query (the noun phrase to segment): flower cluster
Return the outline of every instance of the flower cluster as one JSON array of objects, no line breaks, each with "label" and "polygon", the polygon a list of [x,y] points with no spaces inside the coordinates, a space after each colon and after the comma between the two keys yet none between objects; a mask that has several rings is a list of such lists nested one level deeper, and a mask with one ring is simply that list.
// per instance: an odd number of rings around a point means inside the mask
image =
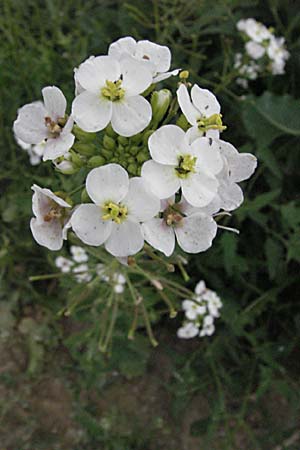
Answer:
[{"label": "flower cluster", "polygon": [[67,274],[72,274],[78,283],[88,283],[93,279],[93,275],[99,277],[101,281],[111,283],[115,293],[120,294],[124,292],[126,281],[126,279],[123,274],[116,271],[112,273],[108,273],[104,264],[99,263],[94,266],[93,264],[89,265],[90,259],[87,253],[83,247],[72,245],[70,248],[71,257],[59,256],[55,258],[55,266],[60,269],[61,272]]},{"label": "flower cluster", "polygon": [[203,337],[206,336],[210,336],[215,332],[214,320],[220,316],[219,310],[222,308],[222,303],[218,295],[213,291],[207,288],[204,281],[202,280],[198,282],[195,288],[195,296],[191,299],[187,299],[182,302],[182,308],[185,313],[185,320],[183,326],[177,330],[177,335],[179,338],[188,339],[197,336]]},{"label": "flower cluster", "polygon": [[254,80],[259,76],[269,73],[276,75],[284,74],[285,64],[289,57],[289,53],[285,47],[285,41],[284,37],[275,37],[273,28],[267,28],[266,26],[252,18],[238,20],[237,28],[241,33],[245,43],[244,48],[244,53],[237,53],[235,56],[235,67],[239,73],[238,83],[244,87],[248,87],[248,80]]},{"label": "flower cluster", "polygon": [[[168,48],[148,41],[138,41],[126,36],[111,44],[107,55],[91,56],[74,70],[75,94],[69,115],[65,96],[58,87],[49,86],[42,89],[43,100],[28,104],[19,109],[14,126],[15,137],[33,149],[42,146],[42,161],[52,161],[56,171],[68,176],[78,172],[85,183],[69,192],[55,191],[33,185],[33,217],[30,224],[35,241],[52,250],[59,250],[71,229],[85,245],[103,248],[116,258],[126,258],[139,252],[146,242],[169,257],[174,253],[176,242],[187,253],[203,252],[211,246],[218,228],[226,228],[218,223],[221,217],[240,206],[243,200],[243,193],[238,183],[250,177],[258,164],[254,155],[239,152],[229,143],[219,137],[226,127],[223,123],[220,104],[213,93],[187,81],[188,71],[180,72],[175,96],[167,89],[158,89],[158,83],[178,75],[179,70],[170,71],[171,53]],[[86,272],[84,267],[71,269],[78,277]]]}]

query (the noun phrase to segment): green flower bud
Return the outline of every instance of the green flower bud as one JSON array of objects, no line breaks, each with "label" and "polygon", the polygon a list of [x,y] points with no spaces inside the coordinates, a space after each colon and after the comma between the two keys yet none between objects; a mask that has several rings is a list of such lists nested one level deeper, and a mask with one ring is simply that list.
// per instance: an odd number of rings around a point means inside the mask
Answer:
[{"label": "green flower bud", "polygon": [[83,131],[81,128],[76,125],[74,125],[72,131],[76,138],[77,139],[81,141],[86,143],[93,142],[97,136],[97,134]]},{"label": "green flower bud", "polygon": [[73,150],[70,150],[71,158],[71,160],[73,164],[76,168],[80,168],[84,166],[85,164],[85,159],[81,158],[83,157],[77,153]]},{"label": "green flower bud", "polygon": [[106,149],[111,150],[112,150],[116,147],[116,143],[115,140],[106,134],[105,133],[103,140],[103,145]]},{"label": "green flower bud", "polygon": [[130,138],[130,141],[135,144],[139,144],[141,141],[143,137],[143,133],[139,133],[135,135]]},{"label": "green flower bud", "polygon": [[54,194],[64,200],[69,204],[72,206],[73,206],[73,202],[66,192],[62,191],[58,191],[54,192]]},{"label": "green flower bud", "polygon": [[136,160],[141,164],[150,159],[149,153],[147,151],[147,153],[143,151],[144,152],[139,153],[136,157]]},{"label": "green flower bud", "polygon": [[105,130],[105,134],[114,139],[115,138],[117,137],[117,134],[113,129],[110,123],[106,128]]},{"label": "green flower bud", "polygon": [[113,156],[114,154],[114,152],[110,150],[106,149],[102,147],[100,152],[101,156],[102,156],[109,162]]},{"label": "green flower bud", "polygon": [[81,202],[84,203],[90,203],[91,201],[91,200],[88,194],[87,193],[86,188],[84,188],[81,193]]},{"label": "green flower bud", "polygon": [[149,130],[145,132],[143,138],[143,144],[147,146],[148,145],[148,141],[149,137],[153,134],[154,130]]},{"label": "green flower bud", "polygon": [[138,154],[140,150],[140,147],[136,146],[133,146],[129,148],[129,153],[134,156]]},{"label": "green flower bud", "polygon": [[76,151],[82,155],[87,156],[93,156],[97,151],[97,147],[93,144],[91,144],[78,142],[74,144],[73,147]]},{"label": "green flower bud", "polygon": [[117,141],[118,139],[118,142],[124,146],[126,146],[128,143],[128,138],[127,138],[123,136],[118,136]]},{"label": "green flower bud", "polygon": [[102,157],[104,156],[98,156],[98,155],[90,158],[87,163],[87,167],[90,169],[104,165],[106,162],[105,158]]},{"label": "green flower bud", "polygon": [[162,120],[166,113],[170,105],[172,99],[172,95],[170,91],[167,89],[161,89],[163,90],[153,92],[151,98],[151,103],[153,115],[153,119],[152,120],[157,123],[158,123]]},{"label": "green flower bud", "polygon": [[131,163],[130,163],[127,168],[127,170],[130,174],[135,175],[137,173],[137,169],[138,169],[136,165],[137,164]]},{"label": "green flower bud", "polygon": [[182,113],[177,120],[176,122],[176,126],[177,125],[185,131],[187,131],[190,126],[190,125],[186,118]]}]

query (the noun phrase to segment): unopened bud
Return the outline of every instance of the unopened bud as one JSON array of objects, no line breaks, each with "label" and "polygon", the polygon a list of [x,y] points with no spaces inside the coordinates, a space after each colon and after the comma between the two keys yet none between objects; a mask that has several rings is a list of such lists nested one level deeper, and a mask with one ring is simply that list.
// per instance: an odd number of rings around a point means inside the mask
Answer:
[{"label": "unopened bud", "polygon": [[106,134],[105,133],[103,140],[103,145],[106,149],[111,150],[112,150],[116,147],[116,143],[115,140]]},{"label": "unopened bud", "polygon": [[189,78],[189,72],[188,70],[184,70],[180,72],[179,77],[181,79],[185,80]]},{"label": "unopened bud", "polygon": [[81,202],[84,203],[90,203],[91,201],[91,200],[88,194],[87,193],[86,188],[84,188],[81,193]]},{"label": "unopened bud", "polygon": [[74,166],[72,162],[69,160],[62,160],[60,161],[56,160],[54,161],[55,169],[58,171],[63,174],[67,175],[71,175],[76,173],[77,171],[78,173],[79,168]]},{"label": "unopened bud", "polygon": [[153,92],[151,98],[151,103],[153,115],[153,120],[158,123],[162,120],[166,113],[169,107],[171,102],[172,96],[171,92],[167,89],[161,89],[163,90]]},{"label": "unopened bud", "polygon": [[105,158],[101,156],[94,156],[90,158],[87,163],[87,167],[90,169],[104,165],[106,162]]},{"label": "unopened bud", "polygon": [[93,156],[97,151],[97,147],[93,144],[83,143],[79,142],[81,143],[75,143],[73,146],[77,153],[80,153],[81,155],[88,156]]},{"label": "unopened bud", "polygon": [[93,142],[95,139],[97,135],[96,133],[88,132],[83,131],[81,128],[76,125],[74,125],[72,131],[72,132],[75,136],[77,140],[79,140],[84,143],[86,143]]},{"label": "unopened bud", "polygon": [[127,138],[123,136],[118,136],[117,141],[118,139],[118,142],[124,146],[126,146],[128,143],[128,138]]},{"label": "unopened bud", "polygon": [[154,133],[154,130],[149,130],[145,132],[143,136],[143,144],[146,146],[148,146],[148,140],[150,136]]},{"label": "unopened bud", "polygon": [[85,161],[82,157],[81,155],[80,155],[76,152],[72,150],[70,150],[71,158],[71,160],[73,164],[76,168],[80,168],[84,166],[85,165]]}]

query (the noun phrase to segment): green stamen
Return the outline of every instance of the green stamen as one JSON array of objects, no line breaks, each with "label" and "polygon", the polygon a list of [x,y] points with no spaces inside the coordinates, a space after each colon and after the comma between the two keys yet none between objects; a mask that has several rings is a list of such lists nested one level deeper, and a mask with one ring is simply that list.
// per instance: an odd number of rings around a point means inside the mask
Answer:
[{"label": "green stamen", "polygon": [[195,171],[195,166],[197,159],[198,158],[187,154],[188,155],[183,155],[179,157],[178,161],[178,165],[175,169],[176,173],[179,178],[187,178],[190,173],[194,173]]},{"label": "green stamen", "polygon": [[123,98],[125,94],[125,90],[121,87],[122,85],[122,80],[119,80],[114,82],[107,80],[106,81],[106,86],[101,89],[101,95],[105,98],[113,102],[118,101],[119,101]]},{"label": "green stamen", "polygon": [[104,214],[102,217],[103,220],[112,220],[116,223],[119,224],[123,222],[126,218],[128,213],[128,209],[126,206],[117,204],[113,202],[108,202],[104,205],[103,210]]},{"label": "green stamen", "polygon": [[207,132],[207,131],[212,129],[222,131],[226,129],[227,127],[223,125],[222,120],[222,115],[220,114],[214,114],[209,117],[203,117],[197,121],[198,129],[203,132]]}]

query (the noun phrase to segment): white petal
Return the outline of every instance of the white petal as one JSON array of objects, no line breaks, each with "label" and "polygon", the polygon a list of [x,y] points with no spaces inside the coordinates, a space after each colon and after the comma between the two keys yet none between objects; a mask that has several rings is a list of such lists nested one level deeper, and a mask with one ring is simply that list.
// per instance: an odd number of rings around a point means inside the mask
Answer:
[{"label": "white petal", "polygon": [[197,139],[201,137],[203,137],[204,133],[203,132],[199,130],[198,126],[194,126],[190,128],[189,128],[186,133],[186,137],[188,141],[189,144],[191,144]]},{"label": "white petal", "polygon": [[210,90],[200,88],[198,85],[194,85],[191,90],[191,95],[192,101],[195,107],[200,111],[203,116],[208,117],[214,114],[219,114],[221,109],[218,101],[214,94],[209,91]]},{"label": "white petal", "polygon": [[64,95],[60,89],[55,86],[49,86],[42,89],[42,93],[45,107],[49,116],[50,116],[52,120],[56,121],[60,118],[63,118],[65,115],[67,103]]},{"label": "white petal", "polygon": [[114,256],[119,257],[123,257],[135,254],[142,249],[144,243],[144,239],[142,234],[140,225],[129,220],[127,220],[122,223],[118,225],[114,223],[111,234],[105,243],[106,250]]},{"label": "white petal", "polygon": [[181,179],[181,185],[183,194],[185,198],[192,206],[201,207],[207,206],[213,199],[217,192],[219,184],[216,178],[204,173],[194,173],[185,179]]},{"label": "white petal", "polygon": [[197,120],[202,116],[192,103],[186,86],[182,84],[181,84],[177,91],[177,97],[179,105],[183,113],[190,124],[194,126],[197,126]]},{"label": "white petal", "polygon": [[82,88],[94,93],[100,95],[100,90],[105,84],[106,80],[111,81],[115,81],[119,79],[121,74],[120,66],[117,60],[110,56],[97,56],[99,57],[91,58],[87,59],[84,63],[82,63],[76,71],[76,79],[80,84]]},{"label": "white petal", "polygon": [[178,159],[178,155],[183,153],[188,152],[189,147],[185,140],[185,134],[183,130],[179,127],[175,125],[165,125],[161,127],[151,135],[148,141],[149,150],[153,160],[159,163],[164,164],[168,164],[177,165]]},{"label": "white petal", "polygon": [[82,204],[75,210],[71,218],[71,225],[76,235],[86,244],[94,246],[98,246],[104,243],[109,236],[111,232],[112,226],[111,221],[102,221],[102,214],[101,209],[97,206],[93,204]]},{"label": "white petal", "polygon": [[67,134],[71,133],[72,129],[73,129],[74,121],[72,116],[70,116],[67,121],[63,129],[61,134]]},{"label": "white petal", "polygon": [[72,133],[67,134],[63,134],[61,133],[59,137],[51,139],[48,139],[44,146],[44,151],[43,160],[45,161],[49,160],[53,160],[66,154],[70,149],[74,143],[75,137]]},{"label": "white petal", "polygon": [[134,38],[130,37],[123,37],[114,42],[109,46],[108,53],[111,56],[119,60],[124,55],[129,55],[133,56],[135,52],[136,48],[136,42]]},{"label": "white petal", "polygon": [[40,223],[36,218],[32,218],[30,222],[30,227],[34,238],[38,244],[48,248],[49,249],[55,251],[61,249],[63,244],[62,231],[61,223],[57,220],[53,220],[50,222],[44,222]]},{"label": "white petal", "polygon": [[52,200],[59,205],[65,208],[71,208],[71,206],[61,198],[57,196],[50,190],[46,188],[42,188],[35,184],[31,187],[34,192],[32,199],[32,209],[34,214],[37,218],[42,217],[49,212],[49,199]]},{"label": "white petal", "polygon": [[99,131],[103,129],[107,126],[111,119],[112,115],[112,102],[105,99],[99,95],[86,91],[84,91],[75,98],[72,105],[72,115],[79,127],[88,132],[94,132]]},{"label": "white petal", "polygon": [[177,330],[177,336],[180,338],[187,339],[195,337],[199,333],[199,329],[198,326],[197,326],[191,322],[188,322],[187,324]]},{"label": "white petal", "polygon": [[122,59],[120,63],[122,75],[122,88],[124,88],[127,96],[135,96],[143,92],[151,85],[152,81],[152,74],[150,70],[146,66],[135,59],[131,57],[127,57]]},{"label": "white petal", "polygon": [[213,239],[216,235],[217,229],[217,225],[212,217],[198,213],[191,216],[182,219],[179,226],[175,228],[175,232],[177,239],[178,243],[182,249],[188,253],[196,253],[206,251],[212,244]]},{"label": "white petal", "polygon": [[150,160],[143,163],[141,174],[148,184],[151,190],[158,198],[163,199],[167,198],[176,193],[180,186],[180,182],[175,172],[174,166],[170,166],[159,164],[154,161]]},{"label": "white petal", "polygon": [[34,102],[24,106],[18,110],[18,116],[15,122],[13,127],[16,137],[29,144],[38,144],[48,136],[48,130],[45,124],[45,118],[47,114],[44,106],[42,102]]},{"label": "white petal", "polygon": [[142,229],[145,240],[152,246],[156,249],[164,253],[168,257],[173,253],[175,246],[175,237],[174,232],[172,227],[166,225],[163,219],[158,218],[154,218],[142,224]]},{"label": "white petal", "polygon": [[93,201],[95,203],[102,206],[105,202],[110,201],[118,203],[125,198],[129,188],[129,179],[127,171],[124,168],[117,164],[109,164],[92,169],[89,173],[86,180],[86,189],[89,196]]},{"label": "white petal", "polygon": [[217,141],[207,137],[203,137],[194,141],[191,145],[197,158],[197,166],[201,172],[203,170],[213,174],[218,174],[222,170],[223,166],[223,159],[220,152],[220,147]]},{"label": "white petal", "polygon": [[169,70],[171,63],[171,53],[168,47],[159,45],[155,43],[151,42],[147,40],[137,41],[136,56],[142,59],[146,59],[153,63],[155,67],[157,73],[161,72],[165,72]]},{"label": "white petal", "polygon": [[252,175],[255,170],[257,166],[257,160],[255,156],[251,154],[247,153],[240,153],[236,150],[234,146],[227,142],[219,140],[221,153],[222,153],[226,159],[228,165],[229,177],[233,182],[239,182],[248,179]]},{"label": "white petal", "polygon": [[147,127],[151,120],[152,114],[152,109],[148,101],[143,96],[137,95],[139,96],[125,97],[121,102],[113,102],[112,107],[112,113],[111,124],[114,131],[122,136],[129,137],[134,135],[142,131]]},{"label": "white petal", "polygon": [[165,80],[172,76],[177,76],[180,70],[181,69],[175,69],[171,71],[170,72],[160,73],[153,78],[153,83],[157,83],[161,81]]},{"label": "white petal", "polygon": [[239,207],[243,202],[244,198],[242,189],[235,183],[220,183],[220,185],[218,193],[220,197],[221,201],[221,206],[224,210],[229,211],[231,211]]},{"label": "white petal", "polygon": [[181,199],[180,204],[180,209],[184,214],[188,216],[194,214],[198,212],[208,215],[212,215],[216,213],[220,210],[221,206],[221,200],[218,194],[213,199],[207,206],[203,207],[195,207],[191,205],[186,201],[184,197]]},{"label": "white petal", "polygon": [[159,212],[160,208],[160,200],[151,192],[146,183],[145,180],[139,177],[135,177],[130,179],[129,184],[129,189],[127,194],[123,201],[128,208],[128,219],[139,222],[149,220],[155,216]]}]

